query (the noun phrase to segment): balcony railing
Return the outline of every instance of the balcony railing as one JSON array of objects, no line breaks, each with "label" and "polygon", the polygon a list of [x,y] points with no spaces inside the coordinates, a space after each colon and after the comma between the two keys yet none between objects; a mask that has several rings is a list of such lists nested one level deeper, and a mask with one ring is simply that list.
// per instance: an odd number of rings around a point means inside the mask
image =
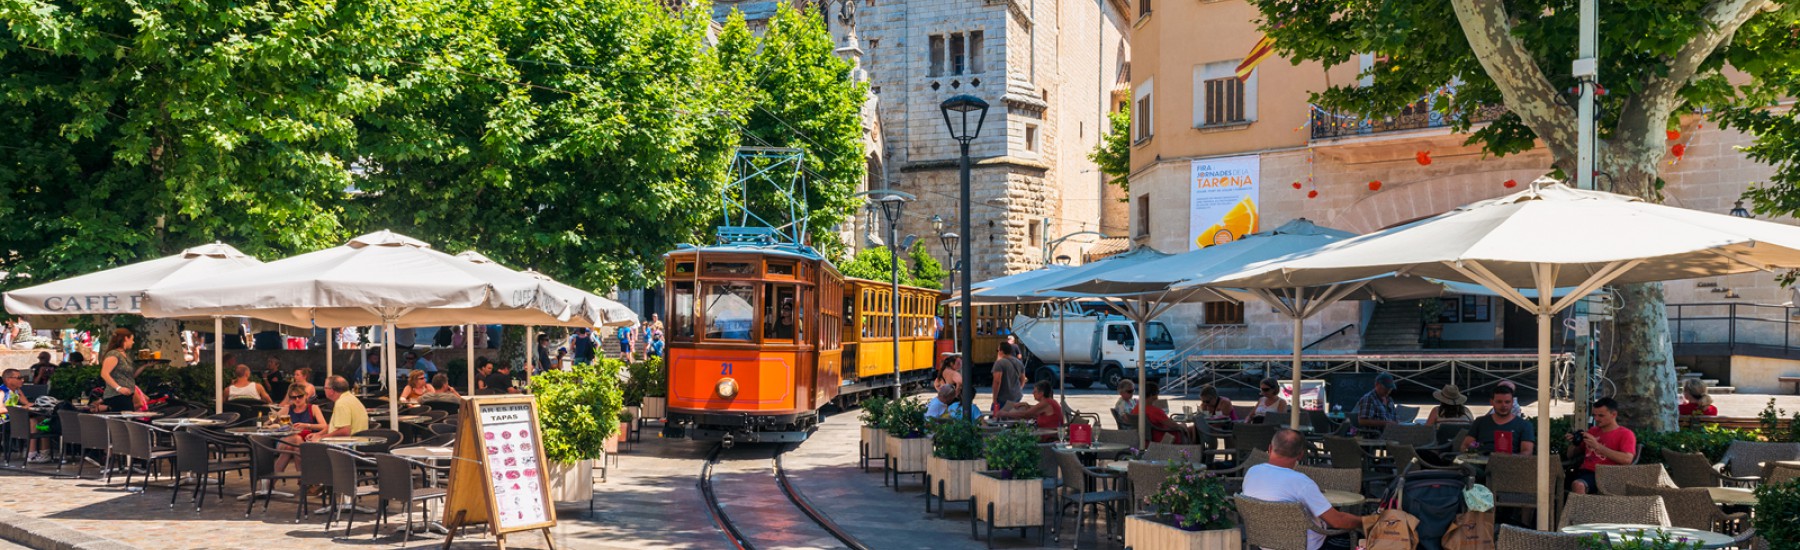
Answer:
[{"label": "balcony railing", "polygon": [[1785,358],[1800,358],[1800,307],[1740,303],[1693,303],[1689,304],[1670,304],[1666,306],[1672,341],[1678,355],[1746,355]]},{"label": "balcony railing", "polygon": [[[1351,113],[1332,111],[1316,105],[1311,105],[1311,139],[1319,139],[1349,137],[1395,131],[1434,128],[1449,126],[1454,118],[1431,110],[1429,101],[1423,100],[1403,109],[1398,114],[1377,118],[1367,118]],[[1503,104],[1480,107],[1474,115],[1474,122],[1491,122],[1507,111]]]}]

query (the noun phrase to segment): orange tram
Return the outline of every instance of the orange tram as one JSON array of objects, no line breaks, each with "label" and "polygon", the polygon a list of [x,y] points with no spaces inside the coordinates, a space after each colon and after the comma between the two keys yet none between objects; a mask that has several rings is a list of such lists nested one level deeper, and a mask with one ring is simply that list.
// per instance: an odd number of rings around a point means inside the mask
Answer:
[{"label": "orange tram", "polygon": [[[889,396],[896,382],[910,388],[928,386],[936,353],[937,304],[945,296],[936,290],[902,285],[897,303],[890,283],[844,277],[825,259],[809,247],[786,244],[727,244],[703,247],[684,246],[665,255],[665,289],[669,314],[667,334],[668,417],[663,436],[727,442],[794,442],[806,439],[816,428],[822,407],[833,404],[843,407],[871,396]],[[893,342],[893,311],[899,310],[899,346]],[[894,356],[898,353],[900,374],[896,381]]]}]

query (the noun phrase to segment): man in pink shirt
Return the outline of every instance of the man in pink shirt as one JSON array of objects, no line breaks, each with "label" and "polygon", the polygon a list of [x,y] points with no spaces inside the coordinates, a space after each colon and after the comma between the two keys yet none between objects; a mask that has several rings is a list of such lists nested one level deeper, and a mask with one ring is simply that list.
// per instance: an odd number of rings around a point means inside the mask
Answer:
[{"label": "man in pink shirt", "polygon": [[1584,432],[1571,433],[1572,451],[1585,454],[1582,463],[1571,481],[1570,491],[1579,494],[1588,494],[1596,491],[1595,474],[1597,467],[1604,465],[1625,465],[1633,463],[1637,446],[1635,433],[1617,423],[1618,403],[1611,398],[1602,398],[1593,403],[1592,410],[1594,425]]}]

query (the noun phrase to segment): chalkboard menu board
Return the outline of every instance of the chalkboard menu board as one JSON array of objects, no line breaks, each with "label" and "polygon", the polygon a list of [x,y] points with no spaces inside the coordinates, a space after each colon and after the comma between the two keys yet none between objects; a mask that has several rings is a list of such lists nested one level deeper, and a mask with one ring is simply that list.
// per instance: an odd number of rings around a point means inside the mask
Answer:
[{"label": "chalkboard menu board", "polygon": [[1325,376],[1328,406],[1335,407],[1341,407],[1346,414],[1350,414],[1358,401],[1374,387],[1374,380],[1378,373],[1370,372],[1366,373],[1335,373]]},{"label": "chalkboard menu board", "polygon": [[[461,417],[444,512],[444,523],[454,533],[459,526],[485,523],[503,549],[505,533],[542,529],[546,540],[554,548],[549,530],[556,522],[554,508],[550,500],[535,399],[528,395],[468,397],[460,413]],[[453,535],[446,537],[444,548],[449,548]]]}]

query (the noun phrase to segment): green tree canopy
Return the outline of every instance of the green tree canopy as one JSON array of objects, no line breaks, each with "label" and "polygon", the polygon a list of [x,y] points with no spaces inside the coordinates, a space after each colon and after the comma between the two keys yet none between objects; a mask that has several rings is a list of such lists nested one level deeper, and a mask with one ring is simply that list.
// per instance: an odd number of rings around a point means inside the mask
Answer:
[{"label": "green tree canopy", "polygon": [[[1094,150],[1089,153],[1088,158],[1095,163],[1100,171],[1110,178],[1109,183],[1118,186],[1124,191],[1129,192],[1130,154],[1131,145],[1130,136],[1130,108],[1126,106],[1108,115],[1109,121],[1109,128]],[[1127,197],[1121,201],[1129,201]]]},{"label": "green tree canopy", "polygon": [[933,289],[942,289],[944,281],[948,279],[950,275],[935,258],[926,251],[926,247],[922,244],[912,248],[909,252],[911,267],[909,271],[913,285]]}]

